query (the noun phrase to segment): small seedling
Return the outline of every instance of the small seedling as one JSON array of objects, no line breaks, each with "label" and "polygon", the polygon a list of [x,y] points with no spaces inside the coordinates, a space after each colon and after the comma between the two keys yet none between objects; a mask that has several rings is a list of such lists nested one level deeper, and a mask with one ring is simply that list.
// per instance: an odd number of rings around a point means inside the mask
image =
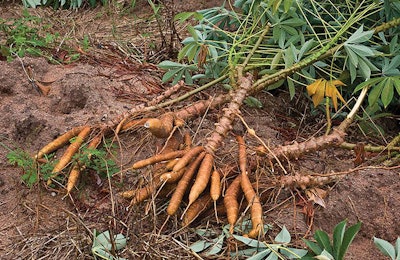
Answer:
[{"label": "small seedling", "polygon": [[[345,254],[361,226],[361,221],[350,227],[346,230],[346,219],[335,226],[333,233],[333,241],[330,241],[329,237],[327,233],[321,230],[317,230],[314,235],[316,243],[309,240],[302,239],[315,255],[316,257],[320,257],[320,259],[339,260],[343,260]],[[313,257],[309,259],[314,259]]]}]

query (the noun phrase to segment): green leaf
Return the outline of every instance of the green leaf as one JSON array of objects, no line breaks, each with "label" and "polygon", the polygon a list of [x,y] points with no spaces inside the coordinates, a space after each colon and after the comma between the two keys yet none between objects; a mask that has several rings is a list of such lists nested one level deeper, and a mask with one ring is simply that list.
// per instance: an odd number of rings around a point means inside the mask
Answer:
[{"label": "green leaf", "polygon": [[338,260],[334,258],[329,252],[324,249],[321,253],[320,255],[313,257],[319,260]]},{"label": "green leaf", "polygon": [[289,259],[299,259],[304,256],[308,253],[308,251],[304,249],[292,248],[282,248],[281,247],[280,252],[284,255]]},{"label": "green leaf", "polygon": [[358,68],[358,61],[359,59],[357,55],[351,48],[346,45],[344,47],[346,51],[347,55],[348,53],[349,62],[354,65],[354,67]]},{"label": "green leaf", "polygon": [[375,52],[370,48],[364,45],[354,44],[348,44],[350,45],[345,45],[357,54],[357,55],[362,57],[369,56],[374,56],[375,54]]},{"label": "green leaf", "polygon": [[250,96],[248,97],[244,100],[244,102],[245,104],[250,107],[257,108],[262,108],[263,106],[263,105],[257,98]]},{"label": "green leaf", "polygon": [[385,85],[386,79],[384,79],[380,81],[379,84],[378,84],[372,88],[368,94],[368,102],[370,106],[376,103],[378,100],[382,92],[383,88]]},{"label": "green leaf", "polygon": [[393,83],[395,87],[398,94],[400,95],[400,77],[396,78],[393,78]]},{"label": "green leaf", "polygon": [[293,80],[289,77],[288,76],[287,81],[289,90],[290,98],[291,99],[293,99],[295,95],[295,88]]},{"label": "green leaf", "polygon": [[359,70],[361,74],[365,79],[369,79],[371,75],[371,69],[369,65],[368,65],[364,59],[365,58],[361,58],[358,60],[359,66]]},{"label": "green leaf", "polygon": [[344,220],[342,221],[336,225],[333,231],[333,248],[335,259],[337,259],[342,243],[345,231],[346,225],[347,220]]},{"label": "green leaf", "polygon": [[162,82],[164,82],[164,83],[169,81],[170,79],[174,77],[177,72],[181,70],[181,68],[176,68],[178,69],[173,69],[168,71],[164,74],[162,78]]},{"label": "green leaf", "polygon": [[264,243],[257,240],[241,236],[237,235],[233,235],[234,238],[251,247],[260,248],[267,248],[267,245]]},{"label": "green leaf", "polygon": [[396,257],[397,255],[396,260],[400,260],[400,237],[398,237],[395,244],[395,247]]},{"label": "green leaf", "polygon": [[265,250],[260,252],[246,259],[249,260],[261,260],[266,259],[264,258],[273,252],[269,249],[267,249]]},{"label": "green leaf", "polygon": [[362,43],[370,39],[374,33],[374,30],[368,31],[363,32],[363,25],[361,25],[361,27],[348,38],[345,42],[346,43]]},{"label": "green leaf", "polygon": [[176,14],[174,18],[174,21],[178,21],[179,19],[180,23],[182,23],[189,19],[189,18],[193,17],[198,20],[201,20],[203,17],[200,13],[196,12],[182,12],[177,14]]},{"label": "green leaf", "polygon": [[213,241],[214,242],[212,246],[205,254],[205,256],[210,256],[218,254],[221,250],[222,251],[224,239],[224,234],[223,234],[218,237],[218,238]]},{"label": "green leaf", "polygon": [[292,5],[293,0],[284,0],[284,5],[283,3],[284,8],[284,12],[287,13],[290,9],[290,8]]},{"label": "green leaf", "polygon": [[290,243],[291,239],[291,236],[289,232],[286,228],[284,225],[281,231],[274,239],[274,241],[278,242],[279,243]]},{"label": "green leaf", "polygon": [[[395,260],[396,256],[396,251],[392,244],[391,245],[388,241],[378,238],[374,237],[373,239],[374,243],[379,250],[386,256],[390,257],[393,260]],[[398,239],[399,241],[399,238]]]},{"label": "green leaf", "polygon": [[303,44],[298,54],[298,59],[301,60],[305,53],[308,52],[313,45],[314,44],[314,40],[312,39],[310,40],[309,40]]},{"label": "green leaf", "polygon": [[172,68],[178,67],[182,67],[183,65],[180,63],[175,62],[167,60],[161,62],[157,65],[162,69],[167,69],[165,70]]},{"label": "green leaf", "polygon": [[361,222],[358,222],[358,223],[350,227],[345,231],[340,249],[336,260],[340,260],[344,259],[344,256],[359,230],[360,230],[361,226]]},{"label": "green leaf", "polygon": [[213,245],[215,243],[208,241],[204,240],[200,240],[196,242],[192,244],[191,244],[189,248],[194,252],[198,253],[203,251]]},{"label": "green leaf", "polygon": [[314,237],[321,248],[322,248],[332,254],[333,253],[332,248],[332,246],[329,237],[327,233],[321,230],[317,230],[314,235]]},{"label": "green leaf", "polygon": [[382,91],[381,95],[381,99],[384,106],[384,108],[388,108],[387,107],[391,102],[393,98],[394,94],[394,87],[392,83],[392,80],[389,78]]}]

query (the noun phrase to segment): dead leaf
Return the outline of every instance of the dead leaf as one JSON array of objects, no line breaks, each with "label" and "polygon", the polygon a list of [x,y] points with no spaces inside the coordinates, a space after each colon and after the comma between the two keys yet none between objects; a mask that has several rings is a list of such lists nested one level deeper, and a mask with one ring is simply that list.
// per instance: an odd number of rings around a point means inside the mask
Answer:
[{"label": "dead leaf", "polygon": [[40,82],[36,80],[34,80],[34,84],[37,86],[40,91],[42,95],[47,96],[50,91],[51,87],[47,85],[45,85]]},{"label": "dead leaf", "polygon": [[307,86],[307,91],[309,96],[311,96],[313,101],[314,107],[316,107],[323,101],[324,97],[328,97],[332,99],[332,102],[335,109],[337,112],[338,106],[337,101],[338,97],[344,104],[346,102],[345,101],[341,95],[337,88],[337,86],[344,86],[345,84],[339,80],[332,80],[328,81],[324,79],[318,79],[311,84]]},{"label": "dead leaf", "polygon": [[361,165],[365,160],[365,155],[364,144],[362,143],[357,143],[355,147],[354,146],[354,150],[356,157],[353,161],[354,165],[357,166]]},{"label": "dead leaf", "polygon": [[326,204],[324,200],[324,199],[327,195],[327,191],[319,188],[311,188],[313,189],[306,190],[306,196],[307,196],[309,201],[312,201],[317,204],[323,207],[324,208],[326,208]]}]

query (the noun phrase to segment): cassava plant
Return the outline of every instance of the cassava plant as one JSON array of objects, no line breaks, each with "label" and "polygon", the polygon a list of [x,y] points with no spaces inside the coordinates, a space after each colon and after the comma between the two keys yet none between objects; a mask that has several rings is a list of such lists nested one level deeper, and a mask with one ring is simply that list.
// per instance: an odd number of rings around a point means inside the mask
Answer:
[{"label": "cassava plant", "polygon": [[[253,166],[247,163],[246,144],[241,136],[237,137],[239,154],[238,163],[240,171],[220,169],[217,162],[218,154],[224,140],[231,131],[235,120],[241,118],[241,107],[251,95],[259,95],[261,91],[285,86],[292,97],[308,85],[315,107],[325,99],[325,108],[329,116],[331,103],[335,110],[338,106],[338,98],[342,102],[360,91],[355,104],[347,111],[341,124],[327,131],[326,135],[313,138],[301,143],[270,147],[263,141],[251,127],[246,125],[249,138],[253,138],[261,144],[258,154],[272,164],[276,161],[284,172],[286,167],[279,160],[298,158],[307,153],[342,144],[349,126],[357,117],[357,113],[367,96],[369,102],[378,102],[383,110],[398,102],[400,91],[396,65],[399,59],[398,38],[400,21],[398,1],[363,1],[359,2],[321,1],[255,1],[238,0],[233,3],[237,9],[230,11],[222,7],[204,10],[194,15],[200,24],[188,28],[191,36],[183,41],[184,46],[178,57],[180,63],[164,62],[160,66],[169,70],[164,76],[165,81],[172,79],[178,83],[154,100],[137,106],[104,125],[78,127],[68,138],[77,136],[77,143],[67,150],[71,157],[90,131],[92,135],[122,134],[126,131],[134,130],[138,125],[143,126],[157,138],[167,140],[166,148],[179,132],[175,129],[185,127],[185,122],[204,114],[207,110],[221,107],[221,113],[214,129],[207,138],[195,146],[189,142],[185,145],[173,145],[155,156],[135,163],[130,169],[136,171],[143,167],[154,166],[153,181],[147,186],[120,194],[130,199],[132,206],[167,188],[174,190],[166,212],[170,215],[176,214],[183,200],[187,205],[181,217],[185,227],[193,222],[195,218],[218,201],[214,181],[228,176],[232,178],[224,195],[224,202],[229,224],[233,227],[239,214],[238,201],[242,191],[250,208],[252,229],[247,235],[254,238],[263,236],[263,215],[262,202],[253,184]],[[175,111],[161,114],[153,118],[146,118],[146,113],[170,106],[218,83],[223,83],[230,91],[206,100],[200,100]],[[327,176],[299,175],[287,176],[271,181],[271,185],[301,188],[323,185],[333,179]],[[201,82],[202,85],[174,99],[166,100],[184,84],[181,78],[188,83]],[[37,154],[37,158],[65,145],[65,141],[59,140]],[[332,247],[339,247],[330,253],[344,255],[345,247],[340,247],[337,240]],[[344,231],[344,223],[337,228],[340,240]],[[181,19],[189,19],[192,14],[185,14]],[[84,164],[79,164],[80,169],[84,168]],[[144,115],[137,120],[139,114]]]}]

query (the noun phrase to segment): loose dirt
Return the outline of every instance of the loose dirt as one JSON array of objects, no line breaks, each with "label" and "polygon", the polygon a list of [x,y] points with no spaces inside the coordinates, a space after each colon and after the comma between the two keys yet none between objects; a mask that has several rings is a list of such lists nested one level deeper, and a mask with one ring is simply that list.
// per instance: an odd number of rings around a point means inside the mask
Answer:
[{"label": "loose dirt", "polygon": [[[119,140],[114,139],[117,149],[117,161],[122,172],[107,180],[90,171],[83,176],[79,186],[70,197],[66,197],[61,184],[54,189],[47,188],[41,183],[29,188],[21,182],[21,170],[7,163],[6,156],[10,149],[20,148],[32,154],[53,139],[75,126],[87,124],[93,125],[106,123],[132,108],[136,104],[151,100],[169,86],[160,82],[161,72],[153,65],[123,59],[113,50],[98,49],[97,53],[68,65],[51,65],[45,58],[27,57],[10,62],[0,61],[0,166],[1,170],[0,179],[0,259],[92,259],[91,250],[93,229],[101,231],[110,230],[114,233],[121,233],[130,238],[127,246],[120,255],[129,259],[145,259],[196,258],[186,247],[198,239],[193,228],[206,227],[220,230],[212,211],[190,228],[181,229],[179,217],[173,218],[160,230],[166,219],[165,207],[168,199],[161,197],[128,210],[129,201],[116,199],[117,192],[134,188],[145,181],[150,172],[134,172],[125,170],[135,161],[153,154],[161,143],[141,128],[121,135]],[[321,188],[329,192],[325,199],[326,207],[315,206],[312,231],[320,229],[330,232],[337,223],[347,218],[351,225],[361,220],[362,228],[350,248],[346,259],[384,259],[372,242],[373,235],[392,242],[400,235],[400,169],[389,170],[377,167],[357,171],[346,175],[335,183]],[[243,114],[246,121],[271,146],[302,140],[315,133],[315,129],[322,126],[323,117],[309,117],[302,122],[302,109],[310,104],[302,100],[295,106],[284,91],[273,94],[267,93],[257,96],[263,103],[263,109],[244,107]],[[266,222],[277,228],[285,225],[293,236],[298,246],[304,246],[300,239],[308,230],[307,219],[302,212],[302,205],[294,205],[293,198],[277,207],[280,202],[302,193],[298,191],[280,190],[278,186],[270,192],[263,204]],[[319,173],[346,171],[353,167],[354,154],[349,151],[330,148],[324,151],[310,154],[290,163],[293,172],[304,172],[311,171]],[[195,143],[200,145],[213,129],[213,125],[218,119],[218,109],[209,111],[205,117],[194,119],[184,127],[193,134]],[[234,136],[228,136],[223,147],[218,153],[218,165],[234,164],[236,159]],[[30,82],[25,71],[28,67],[33,70],[35,78],[49,86],[51,90],[47,96],[41,95]],[[223,90],[211,89],[188,100],[186,104],[202,98],[212,96]],[[101,22],[94,18],[105,10],[85,11],[83,23],[91,17],[97,26]],[[204,2],[193,5],[183,6],[181,10],[193,10],[207,6]],[[92,38],[107,44],[111,31],[103,30],[103,37]],[[369,141],[359,139],[361,135],[354,130],[347,138],[353,141]],[[268,174],[259,169],[260,191],[264,180]],[[256,141],[247,136],[246,141],[250,147],[258,146]],[[233,130],[244,134],[244,129],[238,121]],[[399,131],[399,125],[395,121],[389,132]],[[156,115],[178,107],[152,112]],[[110,63],[104,62],[107,57],[112,58]],[[372,154],[365,164],[372,162]],[[101,24],[107,24],[107,19],[102,19]],[[266,240],[274,236],[267,233]],[[227,223],[222,214],[220,220]],[[96,49],[90,49],[91,53],[96,53]],[[96,63],[94,57],[102,60]],[[182,93],[193,87],[187,87]]]}]

